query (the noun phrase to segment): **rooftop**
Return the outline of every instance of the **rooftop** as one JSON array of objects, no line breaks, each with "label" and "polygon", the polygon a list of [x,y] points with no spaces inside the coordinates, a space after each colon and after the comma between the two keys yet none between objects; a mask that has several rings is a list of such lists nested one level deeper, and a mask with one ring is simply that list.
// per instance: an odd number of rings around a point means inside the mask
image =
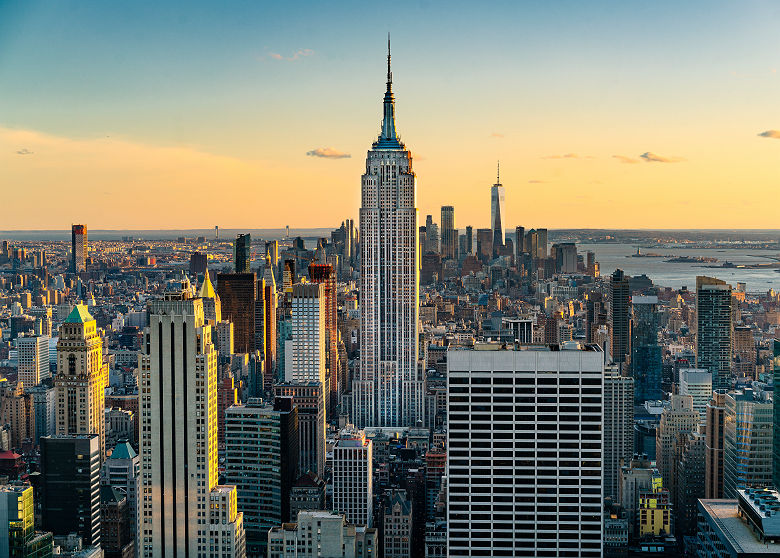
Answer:
[{"label": "rooftop", "polygon": [[737,500],[719,499],[699,499],[699,508],[706,520],[715,525],[725,538],[726,542],[738,552],[745,554],[773,554],[780,555],[780,545],[769,544],[762,542],[739,514]]},{"label": "rooftop", "polygon": [[86,305],[76,304],[66,319],[64,323],[85,323],[94,319],[89,313]]}]

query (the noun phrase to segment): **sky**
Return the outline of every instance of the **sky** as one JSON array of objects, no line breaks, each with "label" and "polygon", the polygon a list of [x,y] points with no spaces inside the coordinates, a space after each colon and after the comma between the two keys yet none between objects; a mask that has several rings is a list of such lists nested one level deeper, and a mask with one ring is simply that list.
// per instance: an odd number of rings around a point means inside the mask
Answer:
[{"label": "sky", "polygon": [[506,193],[506,226],[562,228],[780,228],[780,50],[777,46],[780,4],[774,1],[644,2],[519,1],[511,2],[155,2],[0,0],[0,206],[4,209],[0,229],[60,229],[78,221],[96,229],[336,227],[344,218],[357,218],[366,153],[379,132],[386,67],[386,34],[391,33],[397,129],[413,155],[421,223],[429,213],[438,221],[441,205],[454,205],[457,226],[489,227],[490,192],[499,159]]}]

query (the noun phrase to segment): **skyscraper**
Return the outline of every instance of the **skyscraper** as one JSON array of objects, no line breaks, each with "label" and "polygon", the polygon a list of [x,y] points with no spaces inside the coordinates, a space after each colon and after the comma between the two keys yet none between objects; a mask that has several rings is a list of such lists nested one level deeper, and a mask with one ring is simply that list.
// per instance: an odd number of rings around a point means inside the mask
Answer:
[{"label": "skyscraper", "polygon": [[732,499],[737,497],[737,490],[741,489],[770,486],[772,482],[772,451],[773,434],[772,425],[773,415],[772,402],[767,393],[757,393],[750,389],[739,391],[733,391],[726,394],[724,408],[723,492],[723,497]]},{"label": "skyscraper", "polygon": [[448,485],[447,492],[448,556],[523,556],[564,555],[598,557],[602,555],[602,491],[603,354],[598,346],[570,342],[552,350],[507,350],[498,345],[486,345],[480,350],[450,350],[447,355],[448,409]]},{"label": "skyscraper", "polygon": [[338,305],[336,287],[336,273],[331,264],[309,264],[309,277],[313,283],[322,283],[324,288],[325,335],[326,339],[326,373],[329,379],[330,389],[326,402],[329,412],[333,417],[340,395],[338,348],[338,329],[337,325]]},{"label": "skyscraper", "polygon": [[170,283],[163,298],[149,303],[149,324],[145,331],[145,349],[139,359],[139,380],[141,423],[140,446],[141,452],[141,518],[139,555],[148,558],[160,558],[174,555],[204,558],[218,554],[210,546],[218,539],[219,546],[231,544],[231,555],[244,556],[243,515],[212,501],[231,500],[230,493],[235,487],[217,487],[217,354],[212,342],[212,327],[205,323],[202,298],[193,299],[189,282],[179,284]]},{"label": "skyscraper", "polygon": [[105,455],[104,393],[108,383],[108,364],[104,362],[102,340],[97,330],[96,320],[91,316],[84,305],[76,305],[60,327],[57,348],[57,375],[55,379],[57,414],[56,434],[61,435],[94,434],[98,436],[101,460]]},{"label": "skyscraper", "polygon": [[304,382],[315,381],[325,386],[325,363],[326,359],[325,342],[325,306],[324,285],[317,283],[301,283],[293,285],[292,300],[292,330],[291,349],[289,357],[285,359],[285,380],[293,382]]},{"label": "skyscraper", "polygon": [[348,522],[369,527],[373,525],[373,451],[372,440],[366,438],[364,431],[352,428],[342,432],[333,449],[333,511],[344,514]]},{"label": "skyscraper", "polygon": [[256,291],[257,287],[255,273],[230,274],[220,273],[217,277],[217,290],[221,304],[223,318],[232,322],[234,327],[234,352],[239,353],[253,353],[256,345],[255,333]]},{"label": "skyscraper", "polygon": [[676,477],[674,473],[676,464],[675,455],[678,436],[682,433],[693,432],[697,430],[700,418],[698,413],[693,409],[693,398],[689,395],[682,395],[672,394],[668,405],[662,412],[657,432],[656,443],[656,463],[666,488],[670,491],[673,502],[676,497]]},{"label": "skyscraper", "polygon": [[724,429],[725,389],[712,392],[712,398],[706,407],[705,438],[705,497],[709,499],[718,499],[723,497],[723,457]]},{"label": "skyscraper", "polygon": [[634,452],[633,430],[634,426],[634,380],[630,377],[621,375],[615,366],[605,369],[604,376],[604,497],[611,497],[616,501],[619,495],[619,476],[621,463],[628,463]]},{"label": "skyscraper", "polygon": [[[631,329],[631,373],[635,381],[635,399],[638,405],[647,400],[659,400],[663,398],[662,381],[662,349],[658,342],[658,296],[633,296],[631,306],[628,310],[632,312]],[[622,321],[622,291],[618,297],[620,304],[613,306],[613,320]],[[620,317],[615,315],[614,311],[616,307],[621,311]]]},{"label": "skyscraper", "polygon": [[712,375],[712,389],[731,389],[732,325],[732,299],[731,286],[718,279],[702,276],[698,276],[696,280],[697,344],[697,367],[707,369]]},{"label": "skyscraper", "polygon": [[67,535],[75,531],[81,538],[84,545],[99,545],[101,529],[100,516],[100,440],[96,434],[78,434],[76,435],[60,435],[41,438],[41,493],[43,528],[57,535]]},{"label": "skyscraper", "polygon": [[500,182],[500,174],[498,171],[496,183],[491,188],[491,222],[493,255],[496,255],[504,245],[505,209],[505,190],[503,186]]},{"label": "skyscraper", "polygon": [[455,226],[454,206],[441,206],[441,252],[442,258],[449,259],[454,259],[457,257],[458,245],[458,239],[457,230]]},{"label": "skyscraper", "polygon": [[[773,396],[773,485],[780,488],[780,390],[775,398]],[[772,341],[772,359],[774,386],[780,386],[780,341],[776,339]]]},{"label": "skyscraper", "polygon": [[132,539],[138,543],[138,530],[140,523],[140,509],[139,505],[140,497],[140,457],[133,449],[129,442],[124,441],[115,446],[110,456],[105,460],[101,469],[101,485],[120,490],[127,498],[127,511],[132,529]]},{"label": "skyscraper", "polygon": [[0,486],[0,556],[11,558],[43,558],[52,556],[53,544],[51,533],[36,533],[34,524],[35,506],[32,486],[20,482]]},{"label": "skyscraper", "polygon": [[247,233],[248,234],[239,234],[234,241],[234,264],[236,273],[250,273],[251,257],[251,235]]},{"label": "skyscraper", "polygon": [[319,382],[314,381],[310,382],[292,382],[278,383],[273,386],[274,394],[276,398],[292,397],[293,405],[297,408],[299,441],[298,442],[299,464],[298,468],[301,475],[310,471],[324,477],[326,449],[326,428],[325,419],[326,415],[323,396],[323,385]]},{"label": "skyscraper", "polygon": [[36,336],[32,337],[17,337],[18,361],[18,380],[22,381],[25,388],[31,388],[36,386],[43,380],[51,377],[49,365],[50,360],[49,349],[49,337],[45,336]]},{"label": "skyscraper", "polygon": [[476,245],[475,237],[474,239],[473,227],[470,225],[466,227],[465,239],[466,247],[466,253],[461,256],[473,255],[477,252],[475,251]]},{"label": "skyscraper", "polygon": [[78,273],[86,270],[86,260],[88,253],[87,226],[82,224],[72,225],[72,241],[71,264],[71,273]]},{"label": "skyscraper", "polygon": [[423,415],[423,383],[418,367],[418,320],[419,272],[416,194],[416,177],[412,169],[412,156],[396,134],[389,47],[388,43],[387,89],[384,98],[384,113],[381,133],[366,156],[366,172],[362,177],[362,203],[360,211],[361,249],[360,286],[360,363],[353,389],[355,423],[360,426],[395,426],[414,425]]},{"label": "skyscraper", "polygon": [[[630,318],[630,292],[629,281],[621,269],[616,269],[611,276],[610,291],[610,313],[611,323],[610,336],[610,346],[612,361],[619,364],[624,363],[629,352]],[[638,392],[640,386],[636,386]]]},{"label": "skyscraper", "polygon": [[250,399],[247,405],[233,406],[227,410],[226,419],[225,480],[236,486],[238,505],[245,517],[247,553],[251,556],[265,556],[268,529],[291,520],[289,515],[290,491],[298,473],[298,428],[297,409],[293,406],[291,398],[277,398],[272,405],[264,405],[261,400]]}]

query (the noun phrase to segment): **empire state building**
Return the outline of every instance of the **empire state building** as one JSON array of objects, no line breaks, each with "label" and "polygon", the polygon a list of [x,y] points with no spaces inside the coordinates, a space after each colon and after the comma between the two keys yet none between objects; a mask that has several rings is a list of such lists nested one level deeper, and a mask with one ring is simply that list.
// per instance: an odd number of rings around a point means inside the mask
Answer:
[{"label": "empire state building", "polygon": [[365,173],[362,177],[360,220],[361,241],[360,314],[361,318],[359,371],[353,386],[355,424],[361,427],[375,426],[379,427],[412,426],[423,417],[423,381],[418,366],[418,316],[419,282],[418,235],[416,199],[416,177],[412,168],[412,156],[398,137],[395,125],[395,105],[390,64],[390,47],[388,38],[387,85],[383,103],[383,120],[380,134],[367,155]]}]

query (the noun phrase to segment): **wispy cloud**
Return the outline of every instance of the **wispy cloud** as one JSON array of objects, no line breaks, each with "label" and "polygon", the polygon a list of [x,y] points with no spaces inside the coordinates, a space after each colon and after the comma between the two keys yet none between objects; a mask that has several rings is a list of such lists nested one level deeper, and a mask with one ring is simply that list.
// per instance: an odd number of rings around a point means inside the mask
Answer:
[{"label": "wispy cloud", "polygon": [[640,159],[622,155],[612,155],[612,157],[616,159],[622,163],[631,164],[636,164],[640,162]]},{"label": "wispy cloud", "polygon": [[765,131],[758,134],[758,136],[767,138],[780,139],[780,130],[775,130],[771,129]]},{"label": "wispy cloud", "polygon": [[490,134],[490,137],[497,138],[503,138],[505,137],[504,134],[496,132],[494,132]]},{"label": "wispy cloud", "polygon": [[34,154],[34,152],[26,148],[22,148],[22,149],[16,151],[16,154],[19,155],[30,155]]},{"label": "wispy cloud", "polygon": [[645,152],[639,156],[647,162],[672,163],[681,162],[686,160],[682,157],[672,156],[663,156],[650,152]]},{"label": "wispy cloud", "polygon": [[275,52],[271,52],[267,55],[272,59],[282,61],[293,61],[301,59],[301,58],[311,56],[315,54],[314,50],[310,49],[298,49],[290,56],[285,56],[281,54]]},{"label": "wispy cloud", "polygon": [[532,179],[534,180],[528,180],[528,183],[531,184],[537,184],[548,183],[546,182],[548,181]]},{"label": "wispy cloud", "polygon": [[582,157],[579,154],[575,153],[567,153],[565,154],[559,155],[555,155],[543,156],[542,159],[578,159]]},{"label": "wispy cloud", "polygon": [[348,153],[344,152],[338,150],[331,147],[326,147],[322,148],[318,148],[309,151],[305,154],[308,156],[334,159],[349,158],[352,156]]}]

